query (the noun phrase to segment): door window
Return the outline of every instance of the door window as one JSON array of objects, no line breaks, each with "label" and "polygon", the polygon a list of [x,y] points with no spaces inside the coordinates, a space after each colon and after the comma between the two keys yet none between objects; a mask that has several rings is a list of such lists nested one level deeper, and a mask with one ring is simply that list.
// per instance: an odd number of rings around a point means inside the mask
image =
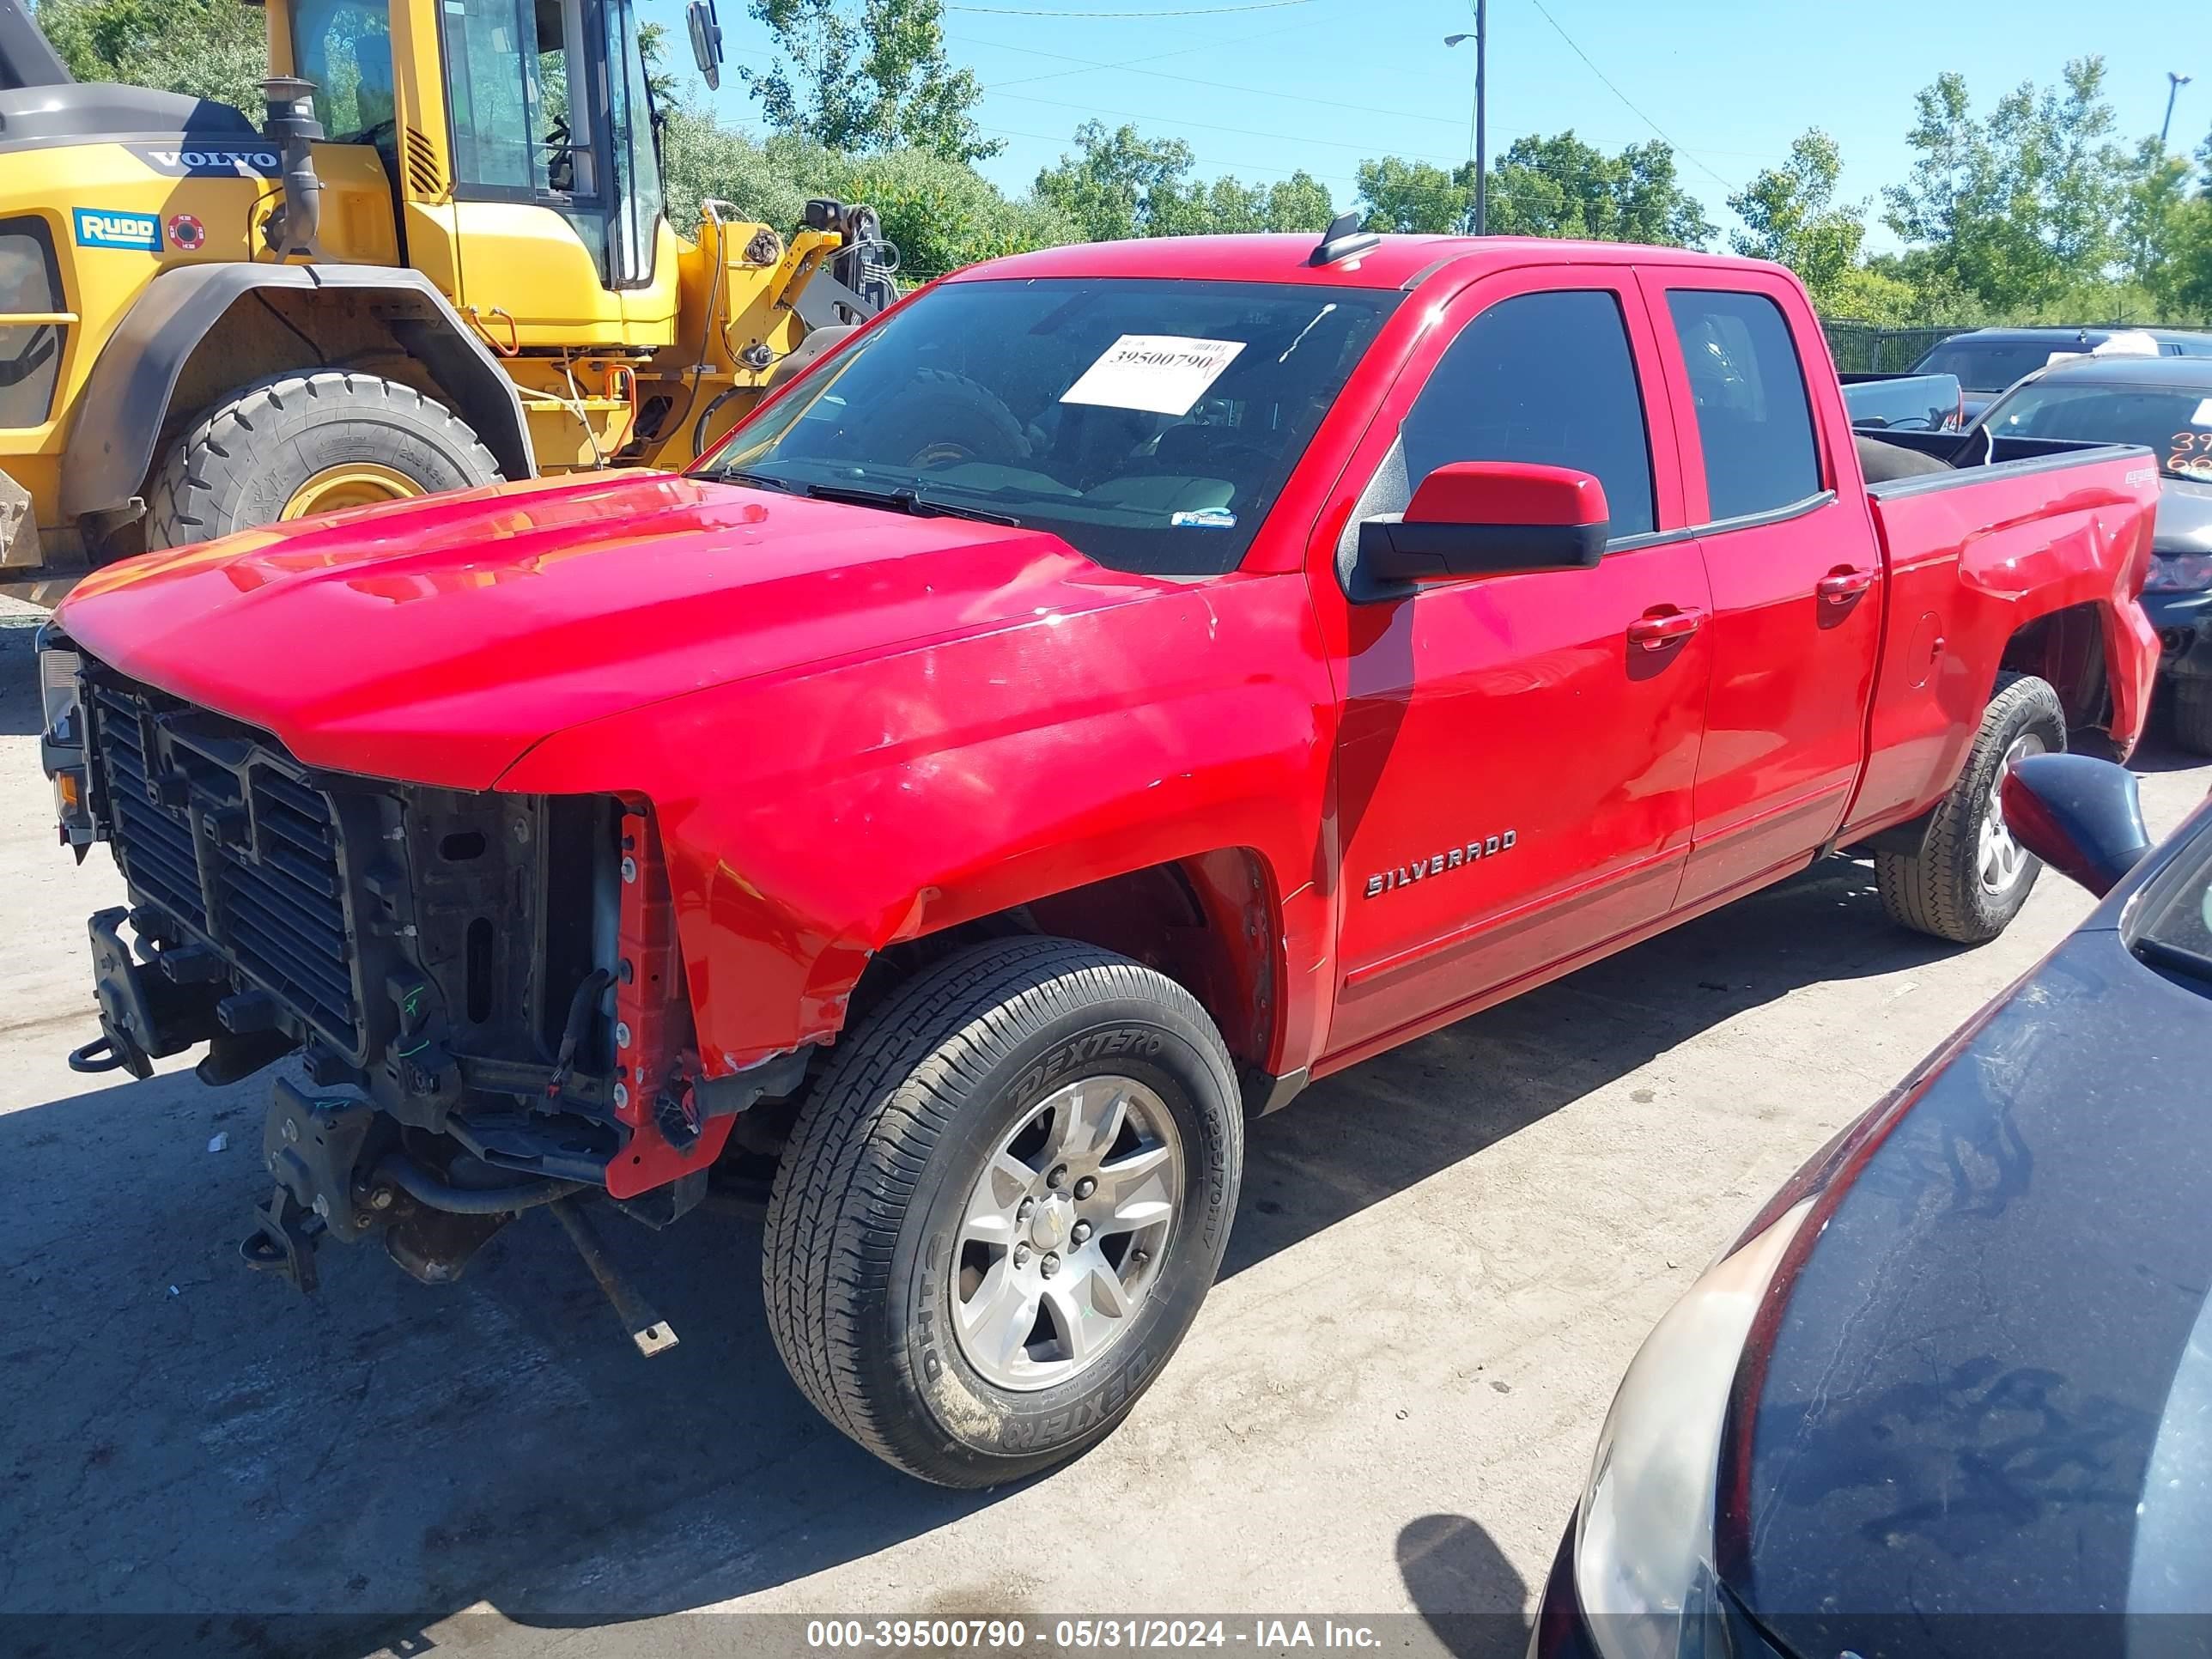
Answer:
[{"label": "door window", "polygon": [[1670,289],[1667,295],[1692,390],[1703,453],[1711,520],[1721,521],[1791,506],[1820,493],[1820,466],[1804,375],[1786,320],[1776,302],[1761,294]]},{"label": "door window", "polygon": [[617,194],[608,270],[611,286],[642,285],[652,278],[656,231],[663,211],[663,193],[653,125],[652,101],[630,0],[605,0],[609,45],[610,122]]},{"label": "door window", "polygon": [[533,130],[538,113],[538,53],[533,9],[514,0],[443,0],[444,39],[457,183],[527,192],[541,182]]},{"label": "door window", "polygon": [[1436,366],[1401,428],[1405,475],[1409,489],[1437,467],[1453,461],[1520,461],[1561,466],[1591,473],[1604,486],[1614,538],[1649,532],[1655,527],[1651,457],[1643,398],[1619,301],[1607,289],[1532,293],[1504,300],[1480,313],[1463,329]]}]

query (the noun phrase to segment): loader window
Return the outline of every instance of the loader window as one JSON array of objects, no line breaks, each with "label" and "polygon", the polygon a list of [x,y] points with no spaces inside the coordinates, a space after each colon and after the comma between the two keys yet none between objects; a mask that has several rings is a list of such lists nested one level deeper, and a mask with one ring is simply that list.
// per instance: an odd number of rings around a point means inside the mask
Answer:
[{"label": "loader window", "polygon": [[332,143],[371,143],[389,136],[395,115],[392,62],[387,9],[384,0],[298,0],[292,12],[295,73],[315,83],[314,106],[317,118]]},{"label": "loader window", "polygon": [[536,0],[442,0],[443,35],[456,183],[482,194],[531,198],[590,192],[590,132],[580,113],[589,101],[580,94],[590,84],[581,51],[581,1]]},{"label": "loader window", "polygon": [[64,328],[53,323],[10,322],[8,316],[56,313],[64,309],[58,265],[44,225],[35,219],[0,220],[0,428],[42,425],[50,414],[62,350]]}]

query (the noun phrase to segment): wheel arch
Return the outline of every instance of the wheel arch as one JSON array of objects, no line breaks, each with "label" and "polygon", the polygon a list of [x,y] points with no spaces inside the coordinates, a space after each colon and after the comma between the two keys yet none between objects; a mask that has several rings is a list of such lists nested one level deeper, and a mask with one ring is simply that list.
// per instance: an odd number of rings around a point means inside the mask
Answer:
[{"label": "wheel arch", "polygon": [[2110,730],[2114,711],[2104,608],[2094,601],[2057,607],[2017,623],[2003,647],[1992,678],[1992,695],[2001,676],[2007,672],[2033,675],[2051,684],[2065,712],[2069,732]]},{"label": "wheel arch", "polygon": [[[131,520],[164,445],[180,424],[222,395],[222,390],[282,369],[336,367],[381,344],[421,366],[420,389],[437,396],[470,424],[510,479],[533,476],[536,470],[520,394],[491,352],[421,272],[366,265],[208,264],[174,267],[155,276],[104,346],[76,405],[61,478],[61,508],[66,521],[109,525]],[[321,353],[319,362],[298,361],[310,349]]]},{"label": "wheel arch", "polygon": [[918,968],[975,939],[1027,933],[1065,939],[1108,950],[1152,968],[1189,991],[1212,1019],[1251,1092],[1272,1093],[1284,1016],[1280,990],[1284,939],[1278,891],[1267,860],[1253,847],[1228,847],[1164,860],[1027,899],[902,942],[873,957],[846,994],[848,1024]]}]

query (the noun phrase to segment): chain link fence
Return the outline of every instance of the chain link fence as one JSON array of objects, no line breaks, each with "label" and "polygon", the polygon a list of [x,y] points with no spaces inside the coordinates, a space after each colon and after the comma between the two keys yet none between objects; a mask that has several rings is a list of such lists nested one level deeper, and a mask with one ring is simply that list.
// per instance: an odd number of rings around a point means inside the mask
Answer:
[{"label": "chain link fence", "polygon": [[[1902,372],[1911,368],[1925,353],[1942,340],[1975,325],[1966,325],[1893,327],[1848,319],[1822,319],[1822,325],[1839,372]],[[2194,332],[2206,331],[2204,324],[2170,324],[2148,320],[2091,321],[2080,326],[2108,329],[2138,328],[2184,330]]]}]

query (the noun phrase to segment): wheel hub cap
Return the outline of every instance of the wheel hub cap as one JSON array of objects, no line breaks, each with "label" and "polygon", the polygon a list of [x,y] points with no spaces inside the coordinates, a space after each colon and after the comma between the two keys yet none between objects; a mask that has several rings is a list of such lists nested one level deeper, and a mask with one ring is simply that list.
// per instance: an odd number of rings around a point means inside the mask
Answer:
[{"label": "wheel hub cap", "polygon": [[1036,1103],[1000,1141],[968,1196],[952,1249],[953,1327],[963,1354],[983,1379],[1008,1390],[1034,1390],[1062,1382],[1094,1366],[1119,1346],[1154,1286],[1179,1214],[1182,1191],[1182,1152],[1166,1102],[1150,1086],[1126,1076],[1103,1075],[1073,1082]]},{"label": "wheel hub cap", "polygon": [[1070,1200],[1056,1196],[1036,1206],[1030,1227],[1030,1242],[1038,1249],[1048,1251],[1056,1250],[1067,1241],[1074,1223],[1073,1205]]},{"label": "wheel hub cap", "polygon": [[307,479],[296,489],[280,515],[281,520],[289,520],[359,506],[415,497],[425,493],[418,483],[397,469],[374,462],[354,461],[324,469]]},{"label": "wheel hub cap", "polygon": [[2002,807],[2002,788],[2013,766],[2022,758],[2045,751],[2042,738],[2027,732],[2016,738],[2007,750],[1993,777],[1987,807],[1983,816],[1978,846],[1978,873],[1984,890],[1993,895],[2005,894],[2021,878],[2031,856],[2014,837],[2005,820]]}]

